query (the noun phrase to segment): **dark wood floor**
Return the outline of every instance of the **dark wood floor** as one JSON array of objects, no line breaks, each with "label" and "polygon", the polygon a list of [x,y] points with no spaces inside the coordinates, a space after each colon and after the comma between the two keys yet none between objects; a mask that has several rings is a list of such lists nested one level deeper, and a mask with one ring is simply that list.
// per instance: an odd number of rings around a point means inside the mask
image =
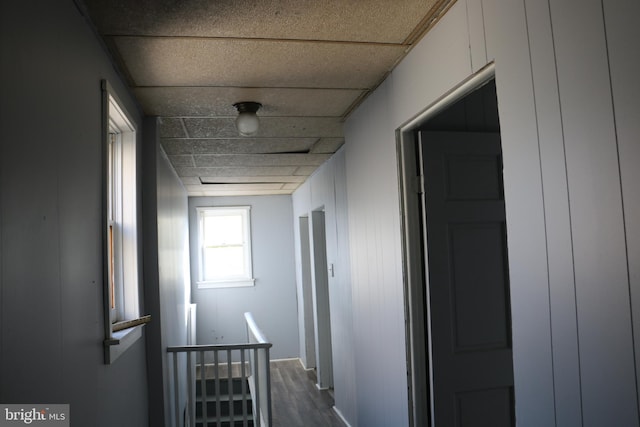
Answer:
[{"label": "dark wood floor", "polygon": [[345,425],[332,408],[334,404],[334,400],[328,391],[317,390],[314,372],[305,370],[299,360],[271,361],[272,414],[274,427],[344,427]]}]

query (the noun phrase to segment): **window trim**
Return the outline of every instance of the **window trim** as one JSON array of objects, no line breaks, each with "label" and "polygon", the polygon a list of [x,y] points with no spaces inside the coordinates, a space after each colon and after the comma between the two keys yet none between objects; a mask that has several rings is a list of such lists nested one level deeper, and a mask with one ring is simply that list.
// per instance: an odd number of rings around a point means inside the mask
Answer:
[{"label": "window trim", "polygon": [[[105,364],[111,364],[142,336],[141,328],[149,319],[141,320],[140,275],[142,265],[140,260],[138,212],[140,208],[138,204],[137,131],[135,123],[108,82],[104,79],[101,84],[102,100],[103,208],[103,274],[104,350]],[[118,331],[118,325],[129,321],[133,326]]]},{"label": "window trim", "polygon": [[[209,206],[207,207],[196,207],[197,229],[197,279],[196,284],[199,289],[231,288],[235,287],[250,287],[255,286],[255,279],[253,276],[252,242],[251,223],[251,206]],[[204,280],[204,264],[203,262],[204,250],[203,222],[206,215],[214,211],[219,214],[225,211],[236,212],[240,213],[243,218],[243,228],[245,236],[243,244],[243,249],[245,264],[245,275],[237,277],[229,277],[216,280]]]}]

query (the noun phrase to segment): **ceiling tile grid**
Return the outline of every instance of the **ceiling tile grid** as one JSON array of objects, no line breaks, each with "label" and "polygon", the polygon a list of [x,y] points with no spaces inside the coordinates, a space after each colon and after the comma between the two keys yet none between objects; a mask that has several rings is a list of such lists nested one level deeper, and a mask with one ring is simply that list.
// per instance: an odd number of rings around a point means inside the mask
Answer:
[{"label": "ceiling tile grid", "polygon": [[271,138],[266,143],[264,138],[236,138],[208,139],[170,138],[162,138],[162,145],[167,155],[190,154],[248,154],[293,153],[334,153],[343,142],[343,138],[313,138]]},{"label": "ceiling tile grid", "polygon": [[374,44],[339,42],[250,40],[244,39],[221,39],[138,37],[114,37],[115,44],[136,86],[204,86],[270,87],[356,89],[366,89],[375,86],[393,67],[406,50],[405,45]]},{"label": "ceiling tile grid", "polygon": [[[84,0],[86,11],[129,84],[145,115],[159,117],[159,130],[161,145],[190,196],[269,194],[290,194],[344,143],[343,123],[352,111],[378,86],[423,34],[428,30],[455,0],[271,0],[257,1],[217,0]],[[235,126],[236,111],[232,104],[243,101],[261,102],[259,131],[251,137],[240,137]]]}]

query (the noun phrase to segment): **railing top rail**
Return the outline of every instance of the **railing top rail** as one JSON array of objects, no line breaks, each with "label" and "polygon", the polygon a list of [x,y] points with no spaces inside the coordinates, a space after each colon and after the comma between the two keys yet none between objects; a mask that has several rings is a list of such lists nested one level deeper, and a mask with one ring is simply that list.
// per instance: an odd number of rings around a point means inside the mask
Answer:
[{"label": "railing top rail", "polygon": [[251,333],[256,339],[260,344],[268,344],[269,342],[264,333],[260,330],[255,321],[251,312],[245,312],[244,314],[247,325]]},{"label": "railing top rail", "polygon": [[209,351],[216,350],[220,351],[229,350],[248,349],[263,348],[268,348],[272,347],[272,343],[252,343],[230,344],[204,345],[171,346],[167,348],[167,352],[171,353],[182,352],[192,352]]},{"label": "railing top rail", "polygon": [[249,333],[254,337],[257,342],[253,343],[221,344],[197,345],[173,346],[167,347],[167,352],[171,353],[184,352],[195,352],[219,350],[217,351],[232,350],[247,349],[268,348],[272,348],[272,343],[269,342],[264,333],[260,330],[251,313],[247,311],[244,315]]}]

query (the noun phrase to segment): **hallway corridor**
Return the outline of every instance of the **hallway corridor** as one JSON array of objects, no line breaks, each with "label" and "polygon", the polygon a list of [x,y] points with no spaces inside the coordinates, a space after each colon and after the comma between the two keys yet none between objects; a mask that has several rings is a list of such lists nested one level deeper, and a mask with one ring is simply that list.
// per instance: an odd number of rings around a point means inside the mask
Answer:
[{"label": "hallway corridor", "polygon": [[313,371],[306,371],[298,359],[271,361],[271,380],[273,423],[273,427],[346,427],[333,409],[334,401],[329,392],[325,390],[318,390],[315,384],[315,376]]}]

